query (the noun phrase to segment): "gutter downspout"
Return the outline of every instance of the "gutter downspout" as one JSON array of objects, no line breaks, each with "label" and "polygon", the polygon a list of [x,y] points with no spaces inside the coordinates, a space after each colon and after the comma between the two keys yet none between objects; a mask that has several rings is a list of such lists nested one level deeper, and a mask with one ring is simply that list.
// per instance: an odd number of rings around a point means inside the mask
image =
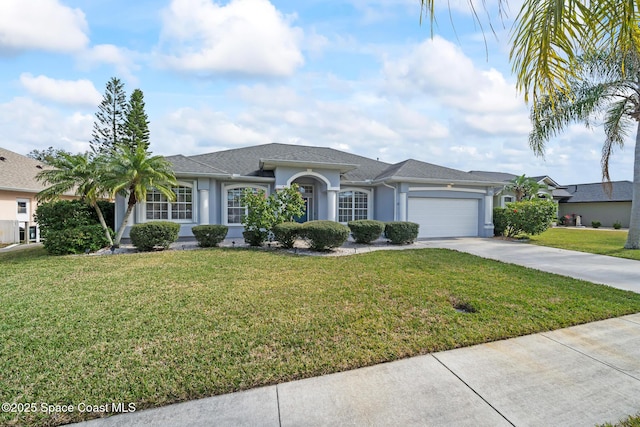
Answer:
[{"label": "gutter downspout", "polygon": [[397,206],[399,202],[398,203],[397,196],[397,189],[395,186],[391,186],[386,183],[387,182],[382,182],[382,186],[383,185],[386,187],[393,189],[394,193],[394,221],[396,221],[398,220],[397,215]]}]

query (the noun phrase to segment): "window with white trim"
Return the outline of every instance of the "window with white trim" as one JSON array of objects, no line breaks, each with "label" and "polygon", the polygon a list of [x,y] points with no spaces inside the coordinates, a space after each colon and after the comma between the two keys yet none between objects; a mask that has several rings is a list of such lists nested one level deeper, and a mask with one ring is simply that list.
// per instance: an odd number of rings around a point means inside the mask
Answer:
[{"label": "window with white trim", "polygon": [[147,191],[146,201],[145,205],[146,209],[146,220],[167,220],[189,222],[194,220],[193,213],[193,187],[184,185],[172,188],[176,196],[175,202],[169,202],[166,196],[155,189]]},{"label": "window with white trim", "polygon": [[247,214],[247,209],[241,202],[242,195],[245,189],[252,189],[254,193],[260,190],[267,191],[264,187],[240,186],[234,186],[232,187],[227,187],[225,191],[226,195],[226,224],[231,225],[241,225],[243,215]]},{"label": "window with white trim", "polygon": [[513,196],[503,196],[502,199],[502,207],[505,207],[507,203],[510,203],[516,200],[514,198]]},{"label": "window with white trim", "polygon": [[347,191],[340,191],[338,198],[338,222],[348,222],[354,220],[368,219],[369,205],[369,194],[366,192],[355,190],[349,190]]}]

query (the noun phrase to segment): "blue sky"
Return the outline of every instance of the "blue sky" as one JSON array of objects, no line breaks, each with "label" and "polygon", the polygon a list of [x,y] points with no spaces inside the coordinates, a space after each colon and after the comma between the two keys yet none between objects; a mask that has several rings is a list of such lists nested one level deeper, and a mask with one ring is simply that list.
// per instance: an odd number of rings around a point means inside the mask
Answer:
[{"label": "blue sky", "polygon": [[[196,154],[272,142],[331,147],[392,163],[410,158],[463,170],[492,170],[532,176],[548,175],[562,184],[597,182],[601,179],[599,163],[603,138],[602,128],[588,129],[578,124],[548,144],[545,159],[535,157],[526,143],[530,126],[527,106],[516,90],[508,59],[510,19],[501,21],[495,10],[489,12],[497,37],[485,27],[484,35],[470,17],[466,0],[452,0],[450,12],[442,1],[433,35],[427,22],[420,23],[420,0],[324,0],[296,1],[240,0],[224,1],[202,0],[1,0],[0,5],[0,146],[21,153],[52,146],[74,152],[87,150],[95,114],[107,82],[113,75],[123,79],[128,95],[137,87],[144,92],[151,133],[151,150],[157,154]],[[633,138],[613,156],[610,169],[613,180],[632,180]],[[510,18],[517,14],[517,2],[511,2]],[[486,0],[492,8],[496,0]]]}]

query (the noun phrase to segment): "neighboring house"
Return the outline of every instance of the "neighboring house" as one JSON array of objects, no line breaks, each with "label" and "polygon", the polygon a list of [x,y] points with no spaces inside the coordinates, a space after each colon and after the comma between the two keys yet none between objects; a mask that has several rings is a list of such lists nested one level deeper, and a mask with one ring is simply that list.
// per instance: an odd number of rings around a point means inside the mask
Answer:
[{"label": "neighboring house", "polygon": [[611,183],[611,193],[607,194],[603,183],[579,184],[566,186],[566,195],[560,199],[559,210],[559,216],[571,215],[580,215],[582,224],[589,227],[592,221],[600,221],[602,226],[611,227],[615,222],[619,222],[623,228],[628,228],[630,220],[633,182],[627,181],[616,181]]},{"label": "neighboring house", "polygon": [[26,240],[33,241],[39,241],[39,231],[33,217],[37,204],[35,195],[46,187],[36,180],[36,175],[45,168],[41,162],[0,147],[0,243],[9,243],[22,242]]},{"label": "neighboring house", "polygon": [[[330,220],[345,223],[352,220],[365,219],[411,221],[420,224],[419,237],[493,236],[492,216],[494,191],[502,182],[479,175],[414,160],[391,164],[328,148],[273,143],[192,156],[168,156],[180,185],[175,190],[178,199],[170,204],[159,192],[149,191],[146,200],[137,205],[125,232],[126,237],[132,224],[158,220],[170,220],[181,224],[180,236],[192,236],[191,227],[200,224],[220,224],[229,225],[229,238],[240,238],[242,230],[241,218],[245,210],[240,201],[244,188],[263,189],[268,194],[295,183],[299,185],[306,207],[301,220]],[[116,200],[116,225],[121,223],[126,208],[125,199],[120,196]]]},{"label": "neighboring house", "polygon": [[[480,171],[470,171],[472,173],[486,177],[486,178],[502,182],[503,185],[495,189],[494,204],[495,207],[505,207],[507,203],[516,201],[516,197],[514,193],[506,190],[504,186],[508,184],[513,180],[519,177],[518,175],[500,172]],[[548,176],[536,176],[534,177],[527,177],[536,181],[540,186],[538,193],[538,197],[545,197],[551,200],[558,202],[567,195],[565,186],[562,186]]]}]

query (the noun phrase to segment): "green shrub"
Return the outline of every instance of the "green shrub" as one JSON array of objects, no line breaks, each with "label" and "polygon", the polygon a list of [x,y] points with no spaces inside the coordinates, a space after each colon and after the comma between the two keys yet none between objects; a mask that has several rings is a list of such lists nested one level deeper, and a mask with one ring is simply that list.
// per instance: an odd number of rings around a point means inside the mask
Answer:
[{"label": "green shrub", "polygon": [[81,225],[60,230],[50,228],[47,232],[47,238],[43,241],[43,245],[49,254],[56,255],[76,254],[96,251],[109,245],[105,232],[101,225],[97,224]]},{"label": "green shrub", "polygon": [[349,237],[349,228],[346,226],[334,221],[318,220],[319,221],[310,221],[303,224],[301,228],[302,235],[309,243],[312,250],[320,251],[325,250],[343,245]]},{"label": "green shrub", "polygon": [[593,220],[595,221],[591,221],[591,224],[593,228],[599,228],[601,226],[601,222],[597,220]]},{"label": "green shrub", "polygon": [[192,227],[192,231],[200,247],[215,247],[224,240],[228,232],[228,227],[224,225],[200,225]]},{"label": "green shrub", "polygon": [[43,203],[38,205],[34,218],[40,227],[42,239],[46,239],[48,234],[51,230],[65,230],[82,226],[97,224],[99,222],[93,216],[95,210],[81,200],[59,200]]},{"label": "green shrub", "polygon": [[253,230],[245,230],[242,232],[245,242],[251,246],[261,246],[263,242],[267,240],[268,236],[268,231],[255,229]]},{"label": "green shrub", "polygon": [[413,243],[417,239],[419,230],[419,224],[405,221],[394,221],[385,223],[385,236],[390,240],[392,244],[404,244]]},{"label": "green shrub", "polygon": [[383,222],[375,220],[357,220],[348,222],[348,226],[356,242],[359,243],[368,244],[379,238],[384,230],[385,226]]},{"label": "green shrub", "polygon": [[504,233],[507,226],[506,219],[506,208],[501,208],[497,207],[499,208],[494,208],[493,213],[494,236],[502,236]]},{"label": "green shrub", "polygon": [[180,225],[176,223],[165,221],[154,221],[149,223],[136,224],[131,227],[130,237],[133,244],[139,251],[150,251],[157,247],[161,247],[167,249],[170,245],[178,239],[178,234],[180,229]]},{"label": "green shrub", "polygon": [[295,222],[286,222],[279,224],[275,225],[273,229],[274,239],[280,243],[284,248],[293,248],[295,241],[299,237],[302,230],[302,224]]},{"label": "green shrub", "polygon": [[539,234],[548,229],[556,218],[557,212],[557,206],[555,202],[543,199],[533,199],[524,201],[507,203],[507,207],[504,211],[505,228],[503,234],[508,237],[514,237],[520,234],[535,235]]},{"label": "green shrub", "polygon": [[616,230],[621,228],[622,226],[621,222],[619,221],[617,221],[613,223],[613,228],[616,229]]}]

